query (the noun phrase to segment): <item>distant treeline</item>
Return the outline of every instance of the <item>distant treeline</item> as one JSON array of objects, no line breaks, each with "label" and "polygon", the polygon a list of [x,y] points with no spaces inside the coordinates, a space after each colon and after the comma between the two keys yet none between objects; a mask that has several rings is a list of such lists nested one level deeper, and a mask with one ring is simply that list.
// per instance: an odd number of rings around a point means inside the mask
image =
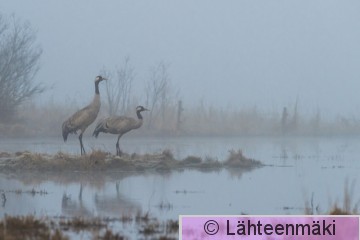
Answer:
[{"label": "distant treeline", "polygon": [[[101,69],[100,74],[108,78],[106,82],[105,91],[101,93],[102,104],[99,116],[93,125],[84,134],[90,136],[97,121],[110,115],[123,115],[136,117],[135,111],[136,105],[143,105],[152,111],[143,114],[144,120],[143,126],[139,129],[130,133],[131,135],[146,136],[321,136],[344,135],[355,135],[360,134],[360,120],[352,118],[341,117],[331,120],[322,118],[320,109],[311,116],[303,114],[298,110],[298,100],[291,106],[285,106],[271,112],[260,111],[256,106],[239,108],[235,106],[231,109],[216,108],[208,105],[201,101],[190,106],[184,104],[178,90],[172,84],[168,69],[170,64],[161,62],[150,68],[149,75],[143,83],[142,101],[132,90],[136,75],[129,57],[125,57],[123,64],[115,70]],[[37,105],[29,101],[18,101],[16,107],[11,107],[11,115],[5,106],[0,107],[0,137],[11,137],[56,136],[61,137],[61,128],[63,121],[84,106],[75,102],[79,99],[65,99],[61,104],[50,101],[45,105]],[[36,84],[32,93],[44,91]],[[1,93],[0,97],[9,100],[5,93]],[[88,96],[90,101],[92,96]]]},{"label": "distant treeline", "polygon": [[[137,131],[132,132],[131,135],[144,136],[325,136],[348,135],[356,135],[360,134],[360,119],[341,117],[332,120],[322,119],[319,111],[312,116],[306,116],[297,111],[297,107],[285,107],[276,112],[267,113],[259,111],[256,107],[252,107],[235,110],[226,110],[207,106],[200,102],[194,106],[187,106],[183,104],[181,100],[174,99],[159,107],[154,107],[151,112],[144,114],[144,125]],[[63,121],[74,112],[82,107],[75,103],[70,101],[63,104],[59,104],[51,102],[47,105],[41,107],[33,103],[28,103],[19,109],[17,120],[5,123],[0,123],[0,131],[1,137],[61,136],[61,126]],[[97,121],[104,117],[108,116],[109,107],[107,103],[103,103],[101,111],[97,119],[93,125],[89,127],[85,134],[89,136],[91,135]],[[135,117],[135,108],[139,103],[132,100],[122,114]]]}]

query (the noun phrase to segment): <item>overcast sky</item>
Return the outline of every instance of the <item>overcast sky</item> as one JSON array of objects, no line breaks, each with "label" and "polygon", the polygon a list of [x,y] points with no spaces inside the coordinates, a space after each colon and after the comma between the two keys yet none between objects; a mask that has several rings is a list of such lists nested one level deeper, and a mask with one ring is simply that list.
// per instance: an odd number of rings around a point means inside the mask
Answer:
[{"label": "overcast sky", "polygon": [[[94,91],[93,80],[103,67],[111,69],[121,65],[125,56],[129,56],[136,73],[134,95],[142,95],[150,67],[162,61],[170,64],[169,71],[174,87],[178,89],[185,105],[196,104],[202,100],[207,104],[225,108],[230,105],[234,108],[255,106],[266,111],[281,110],[283,106],[292,106],[298,96],[300,111],[312,114],[319,108],[324,115],[334,115],[338,114],[360,116],[360,1],[356,0],[246,0],[220,1],[198,0],[153,0],[129,1],[111,0],[104,1],[82,0],[71,1],[39,0],[1,0],[0,5],[0,12],[8,15],[13,13],[23,20],[28,20],[37,31],[38,41],[43,49],[41,68],[36,79],[53,88],[37,100],[43,102],[51,97],[58,102],[65,102],[66,98],[74,99],[80,104],[87,104],[91,99]],[[105,86],[100,86],[100,91],[104,94]]]}]

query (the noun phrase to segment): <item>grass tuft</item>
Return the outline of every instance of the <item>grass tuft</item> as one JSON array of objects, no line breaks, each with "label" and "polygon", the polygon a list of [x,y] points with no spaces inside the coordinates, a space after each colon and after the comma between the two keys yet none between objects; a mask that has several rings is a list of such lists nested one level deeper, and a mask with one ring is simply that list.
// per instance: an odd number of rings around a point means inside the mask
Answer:
[{"label": "grass tuft", "polygon": [[347,179],[345,182],[344,190],[343,205],[344,206],[340,207],[339,207],[337,203],[335,203],[328,213],[331,215],[356,215],[360,212],[358,212],[358,208],[360,203],[360,200],[355,203],[353,203],[353,197],[355,186],[355,182],[353,182],[349,189],[349,184]]},{"label": "grass tuft", "polygon": [[203,161],[202,160],[200,157],[194,156],[190,156],[186,157],[186,158],[182,160],[182,163],[186,165],[191,164],[199,164]]},{"label": "grass tuft", "polygon": [[257,167],[262,165],[261,162],[244,156],[242,150],[238,149],[240,150],[234,151],[236,150],[231,150],[230,149],[228,158],[225,160],[224,165],[228,167],[239,168],[248,168]]},{"label": "grass tuft", "polygon": [[169,149],[165,149],[162,153],[163,156],[164,154],[165,158],[169,159],[174,160],[174,156],[171,150]]},{"label": "grass tuft", "polygon": [[8,240],[17,239],[33,239],[46,240],[50,239],[57,240],[65,240],[70,239],[65,236],[60,232],[56,230],[53,234],[50,228],[45,222],[35,218],[34,216],[18,217],[6,216],[0,223],[0,239],[10,239]]},{"label": "grass tuft", "polygon": [[100,150],[93,150],[90,155],[89,158],[92,163],[97,164],[104,164],[107,156],[109,154]]},{"label": "grass tuft", "polygon": [[[343,202],[342,206],[339,206],[338,201],[331,205],[333,206],[324,214],[331,215],[357,215],[359,214],[358,207],[359,209],[360,200],[359,200],[355,203],[353,203],[353,197],[355,186],[355,182],[353,182],[349,189],[349,184],[347,179],[345,182],[344,191]],[[306,201],[305,204],[305,214],[310,215],[316,214],[315,213],[315,209],[317,214],[321,214],[323,213],[319,211],[319,206],[314,207],[314,194],[312,194],[310,202]]]}]

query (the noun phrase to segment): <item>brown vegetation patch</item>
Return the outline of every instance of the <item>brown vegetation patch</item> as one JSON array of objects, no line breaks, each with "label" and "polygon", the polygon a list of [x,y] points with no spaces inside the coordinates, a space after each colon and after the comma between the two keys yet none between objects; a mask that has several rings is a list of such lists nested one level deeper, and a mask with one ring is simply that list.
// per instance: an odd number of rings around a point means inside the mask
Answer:
[{"label": "brown vegetation patch", "polygon": [[[331,207],[325,214],[330,215],[358,215],[359,213],[360,200],[355,201],[354,203],[354,198],[355,182],[352,182],[351,186],[349,186],[349,184],[348,180],[345,181],[344,190],[343,201],[342,206],[339,206],[338,202],[335,202]],[[305,202],[305,214],[311,215],[312,214],[324,214],[321,212],[319,212],[319,206],[314,207],[314,194],[312,194],[311,200]]]},{"label": "brown vegetation patch", "polygon": [[339,207],[337,203],[335,203],[328,213],[331,215],[358,215],[358,209],[360,202],[360,200],[354,203],[353,200],[354,200],[354,196],[355,182],[353,182],[349,187],[349,183],[347,179],[345,182],[344,191],[343,202],[343,206]]},{"label": "brown vegetation patch", "polygon": [[356,213],[353,213],[341,208],[336,205],[330,210],[329,215],[351,215]]},{"label": "brown vegetation patch", "polygon": [[68,219],[59,221],[59,226],[64,230],[68,230],[70,229],[75,231],[76,232],[77,232],[88,229],[91,230],[98,230],[104,227],[106,227],[106,224],[104,223],[99,219],[92,219],[78,218],[74,218],[72,219]]},{"label": "brown vegetation patch", "polygon": [[78,236],[78,234],[84,234],[95,240],[104,239],[132,239],[120,233],[119,229],[115,229],[108,223],[113,223],[115,222],[128,224],[129,222],[133,224],[134,230],[141,236],[151,239],[177,239],[179,225],[177,220],[161,221],[146,214],[139,213],[135,216],[130,216],[111,219],[103,218],[68,218],[64,217],[50,218],[39,218],[31,215],[27,216],[6,216],[0,220],[0,239],[12,240],[23,239],[56,240],[65,240],[70,239],[68,235],[71,233],[71,236]]},{"label": "brown vegetation patch", "polygon": [[247,158],[243,155],[241,150],[235,151],[230,151],[229,157],[224,161],[219,161],[208,157],[204,159],[196,156],[189,156],[182,160],[178,160],[174,159],[172,152],[168,150],[158,154],[123,154],[121,157],[112,155],[110,153],[99,150],[93,150],[91,153],[84,156],[73,155],[61,152],[51,155],[38,153],[24,152],[18,152],[14,154],[2,154],[6,157],[0,157],[0,172],[19,171],[29,170],[34,171],[120,171],[153,171],[166,171],[187,169],[187,168],[203,170],[217,170],[225,168],[248,170],[263,165],[258,161]]},{"label": "brown vegetation patch", "polygon": [[186,157],[186,158],[182,160],[182,162],[184,165],[199,164],[203,161],[202,160],[200,157],[194,156],[190,156]]},{"label": "brown vegetation patch", "polygon": [[225,160],[224,164],[226,167],[239,168],[250,168],[257,167],[262,165],[260,161],[248,158],[244,156],[241,150],[236,150],[238,151],[232,150],[230,150],[230,154],[226,161]]},{"label": "brown vegetation patch", "polygon": [[0,223],[0,239],[14,240],[19,239],[37,239],[41,240],[42,239],[60,240],[69,239],[68,237],[64,236],[61,232],[57,230],[55,231],[51,231],[51,228],[43,221],[32,216],[18,217],[6,216]]},{"label": "brown vegetation patch", "polygon": [[106,233],[102,236],[98,236],[94,239],[110,240],[122,240],[129,239],[117,233],[114,233],[110,230],[108,229],[104,232]]}]

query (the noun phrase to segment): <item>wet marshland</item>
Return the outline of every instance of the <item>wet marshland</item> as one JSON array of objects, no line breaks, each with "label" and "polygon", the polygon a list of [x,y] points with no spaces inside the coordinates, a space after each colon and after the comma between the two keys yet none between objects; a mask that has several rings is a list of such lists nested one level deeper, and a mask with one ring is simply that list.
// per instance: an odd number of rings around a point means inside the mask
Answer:
[{"label": "wet marshland", "polygon": [[[324,214],[335,204],[342,205],[344,201],[344,190],[348,184],[353,206],[360,198],[359,180],[360,162],[360,138],[268,138],[264,137],[236,138],[143,138],[129,137],[122,144],[123,151],[129,154],[127,160],[137,161],[135,156],[143,156],[148,153],[154,156],[169,154],[177,161],[183,163],[182,167],[155,168],[151,169],[139,168],[121,168],[121,164],[109,169],[100,168],[88,169],[44,169],[38,172],[36,168],[15,170],[9,169],[0,173],[0,192],[1,196],[0,217],[24,215],[57,218],[115,219],[110,228],[127,236],[139,235],[142,230],[125,224],[119,219],[130,218],[135,222],[136,216],[149,216],[163,222],[178,219],[179,214],[303,214],[308,211],[317,214]],[[59,139],[51,139],[1,140],[3,154],[2,158],[3,170],[10,158],[17,158],[34,152],[50,157],[65,153],[75,157],[79,154],[78,143],[76,137],[65,144]],[[197,156],[206,162],[217,163],[226,162],[230,155],[238,153],[239,148],[248,159],[258,160],[263,164],[252,168],[241,168],[229,165],[208,165],[204,168],[196,166],[198,158],[187,156]],[[86,139],[85,147],[90,153],[99,150],[113,154],[115,150],[113,138],[104,138],[100,146],[93,139]],[[106,158],[121,162],[121,159],[108,154]]]}]

